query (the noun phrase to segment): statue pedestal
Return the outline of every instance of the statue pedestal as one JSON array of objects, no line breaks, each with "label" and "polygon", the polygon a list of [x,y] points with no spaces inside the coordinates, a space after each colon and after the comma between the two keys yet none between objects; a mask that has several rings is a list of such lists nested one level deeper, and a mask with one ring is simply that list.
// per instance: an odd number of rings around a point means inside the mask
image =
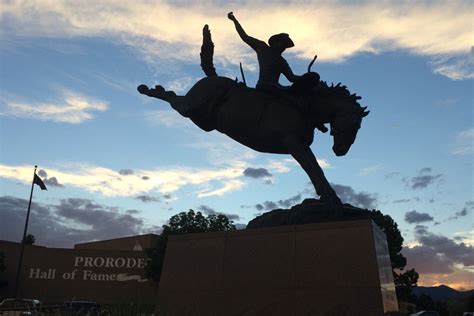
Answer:
[{"label": "statue pedestal", "polygon": [[294,315],[382,315],[398,311],[387,245],[384,233],[369,219],[285,226],[226,232],[181,235],[169,237],[159,289],[156,315]]}]

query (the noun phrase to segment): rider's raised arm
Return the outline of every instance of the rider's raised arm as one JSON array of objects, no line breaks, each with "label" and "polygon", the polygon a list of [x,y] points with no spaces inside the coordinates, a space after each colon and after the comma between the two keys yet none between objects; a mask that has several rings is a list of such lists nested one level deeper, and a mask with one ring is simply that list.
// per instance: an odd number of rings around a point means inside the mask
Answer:
[{"label": "rider's raised arm", "polygon": [[301,78],[301,76],[295,75],[292,71],[289,65],[285,59],[282,71],[283,75],[291,82],[295,82],[297,80]]},{"label": "rider's raised arm", "polygon": [[228,18],[233,21],[237,32],[243,41],[246,43],[255,50],[260,44],[265,43],[246,34],[246,33],[238,21],[233,14],[233,12],[229,12],[231,13],[228,13]]}]

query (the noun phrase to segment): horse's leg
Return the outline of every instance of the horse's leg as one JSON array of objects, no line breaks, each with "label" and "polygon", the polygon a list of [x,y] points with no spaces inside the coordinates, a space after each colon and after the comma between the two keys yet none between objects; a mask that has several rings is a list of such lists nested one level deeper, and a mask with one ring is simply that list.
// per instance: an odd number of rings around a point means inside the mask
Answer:
[{"label": "horse's leg", "polygon": [[301,166],[309,176],[316,190],[316,193],[320,196],[322,200],[330,204],[331,207],[337,212],[342,203],[335,192],[330,185],[325,176],[322,169],[319,165],[316,158],[311,150],[308,146],[302,144],[293,138],[287,138],[285,142],[288,151]]},{"label": "horse's leg", "polygon": [[161,85],[156,85],[155,88],[150,89],[145,85],[141,85],[136,89],[142,94],[144,94],[150,97],[154,97],[170,103],[171,107],[180,113],[182,116],[189,117],[188,112],[189,114],[190,107],[188,103],[188,98],[185,96],[179,96],[173,91],[166,91]]}]

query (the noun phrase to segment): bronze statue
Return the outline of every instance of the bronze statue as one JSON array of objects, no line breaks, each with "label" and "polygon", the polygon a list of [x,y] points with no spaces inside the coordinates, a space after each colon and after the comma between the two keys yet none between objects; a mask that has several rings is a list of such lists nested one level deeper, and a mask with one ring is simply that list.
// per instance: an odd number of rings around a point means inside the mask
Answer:
[{"label": "bronze statue", "polygon": [[[335,212],[340,212],[341,202],[325,177],[323,172],[310,148],[313,141],[315,128],[329,123],[334,140],[333,151],[338,156],[345,155],[355,140],[357,132],[361,125],[362,120],[369,112],[358,104],[360,97],[350,93],[344,85],[329,86],[324,82],[318,80],[315,86],[299,85],[297,79],[292,87],[298,94],[302,92],[310,106],[304,108],[293,105],[295,99],[283,97],[278,93],[263,89],[248,88],[243,84],[225,77],[218,76],[213,65],[213,56],[214,46],[207,24],[203,30],[203,44],[201,48],[201,66],[207,77],[200,80],[183,96],[178,96],[172,91],[167,91],[159,84],[150,90],[145,84],[138,87],[140,93],[166,101],[183,116],[189,118],[204,131],[218,130],[244,145],[260,152],[292,155],[309,176],[321,200],[326,202]],[[287,70],[273,70],[262,67],[265,61],[258,60],[261,66],[259,82],[263,86],[277,84],[280,73]],[[315,83],[313,79],[320,77],[310,71],[311,63],[306,74],[300,77],[307,79],[301,81]],[[241,36],[238,22],[230,13],[228,17],[233,20]],[[272,71],[272,78],[265,76]],[[301,91],[303,86],[310,91]]]}]

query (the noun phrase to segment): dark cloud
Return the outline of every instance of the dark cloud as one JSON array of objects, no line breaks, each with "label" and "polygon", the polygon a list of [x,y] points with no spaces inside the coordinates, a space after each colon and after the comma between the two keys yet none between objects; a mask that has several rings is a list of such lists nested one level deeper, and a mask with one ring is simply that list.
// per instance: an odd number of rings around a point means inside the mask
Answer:
[{"label": "dark cloud", "polygon": [[47,176],[47,172],[45,170],[41,169],[39,171],[38,169],[37,175],[41,177],[42,178],[46,178]]},{"label": "dark cloud", "polygon": [[[119,208],[102,205],[87,199],[62,199],[57,205],[32,203],[28,231],[35,236],[37,244],[52,247],[73,247],[74,244],[96,240],[109,239],[139,234],[143,233],[149,229],[142,219],[136,217],[130,212],[121,212]],[[0,239],[20,242],[23,231],[28,204],[28,200],[3,195],[0,199],[0,207],[2,219],[0,223]]]},{"label": "dark cloud", "polygon": [[122,169],[118,171],[119,174],[124,175],[130,175],[134,174],[134,171],[131,169]]},{"label": "dark cloud", "polygon": [[49,177],[48,179],[48,173],[43,169],[41,169],[37,171],[37,175],[40,176],[43,181],[47,187],[63,187],[63,185],[59,183],[59,182],[56,177]]},{"label": "dark cloud", "polygon": [[142,176],[142,179],[144,180],[148,180],[151,178],[148,176]]},{"label": "dark cloud", "polygon": [[402,252],[407,257],[408,267],[415,267],[419,273],[449,274],[454,271],[454,265],[461,264],[466,267],[473,268],[474,264],[473,247],[462,242],[458,243],[451,239],[442,235],[431,233],[426,226],[417,225],[414,230],[416,240],[420,245],[410,248],[404,248]]},{"label": "dark cloud", "polygon": [[235,226],[237,230],[242,230],[246,228],[247,226],[247,224],[246,224],[239,223],[235,224]]},{"label": "dark cloud", "polygon": [[467,216],[468,213],[474,209],[474,201],[468,201],[467,203],[466,201],[464,208],[463,206],[462,210],[455,212],[454,216],[452,216],[445,220],[456,220],[461,217]]},{"label": "dark cloud", "polygon": [[173,199],[172,198],[171,194],[165,194],[164,193],[163,198],[167,200]]},{"label": "dark cloud", "polygon": [[152,196],[144,195],[140,195],[135,197],[135,199],[137,199],[145,203],[156,202],[160,202],[160,199]]},{"label": "dark cloud", "polygon": [[432,172],[432,168],[428,167],[426,167],[421,169],[420,168],[420,173],[430,173]]},{"label": "dark cloud", "polygon": [[435,219],[427,213],[422,213],[418,212],[415,210],[412,211],[408,212],[405,213],[405,221],[410,224],[427,222],[432,221]]},{"label": "dark cloud", "polygon": [[302,195],[303,194],[299,193],[298,194],[294,196],[284,200],[272,201],[265,201],[261,203],[256,204],[255,207],[258,211],[267,210],[271,210],[279,208],[289,208],[298,203],[302,200]]},{"label": "dark cloud", "polygon": [[401,200],[396,200],[391,203],[406,203],[411,201],[411,199],[399,199]]},{"label": "dark cloud", "polygon": [[265,178],[272,177],[272,175],[267,169],[263,168],[253,168],[249,167],[244,170],[243,173],[246,176],[254,178]]},{"label": "dark cloud", "polygon": [[50,177],[52,178],[47,178],[43,180],[47,187],[64,187],[63,185],[59,183],[56,177]]},{"label": "dark cloud", "polygon": [[209,215],[213,215],[217,213],[214,209],[208,206],[204,205],[201,205],[197,208],[205,214]]},{"label": "dark cloud", "polygon": [[285,200],[280,200],[277,202],[279,206],[281,206],[287,208],[288,208],[300,202],[302,198],[301,192],[300,194],[298,194]]},{"label": "dark cloud", "polygon": [[264,209],[269,210],[278,208],[278,204],[276,202],[270,201],[266,201],[262,203],[264,204],[263,205]]},{"label": "dark cloud", "polygon": [[413,189],[424,189],[443,177],[443,174],[432,174],[432,169],[427,167],[428,168],[422,168],[417,176],[409,178],[404,178],[403,180],[407,185],[408,186]]},{"label": "dark cloud", "polygon": [[132,215],[140,213],[140,211],[138,210],[132,209],[130,209],[126,211],[128,214],[132,214]]},{"label": "dark cloud", "polygon": [[354,206],[370,209],[371,208],[375,208],[377,204],[377,199],[376,195],[365,192],[356,192],[352,187],[348,186],[335,184],[331,184],[331,185],[339,197],[344,203],[348,203]]},{"label": "dark cloud", "polygon": [[236,214],[231,214],[222,212],[218,212],[216,211],[212,208],[208,206],[204,205],[200,205],[197,209],[201,211],[206,215],[224,215],[230,220],[235,221],[240,220],[240,216]]}]

